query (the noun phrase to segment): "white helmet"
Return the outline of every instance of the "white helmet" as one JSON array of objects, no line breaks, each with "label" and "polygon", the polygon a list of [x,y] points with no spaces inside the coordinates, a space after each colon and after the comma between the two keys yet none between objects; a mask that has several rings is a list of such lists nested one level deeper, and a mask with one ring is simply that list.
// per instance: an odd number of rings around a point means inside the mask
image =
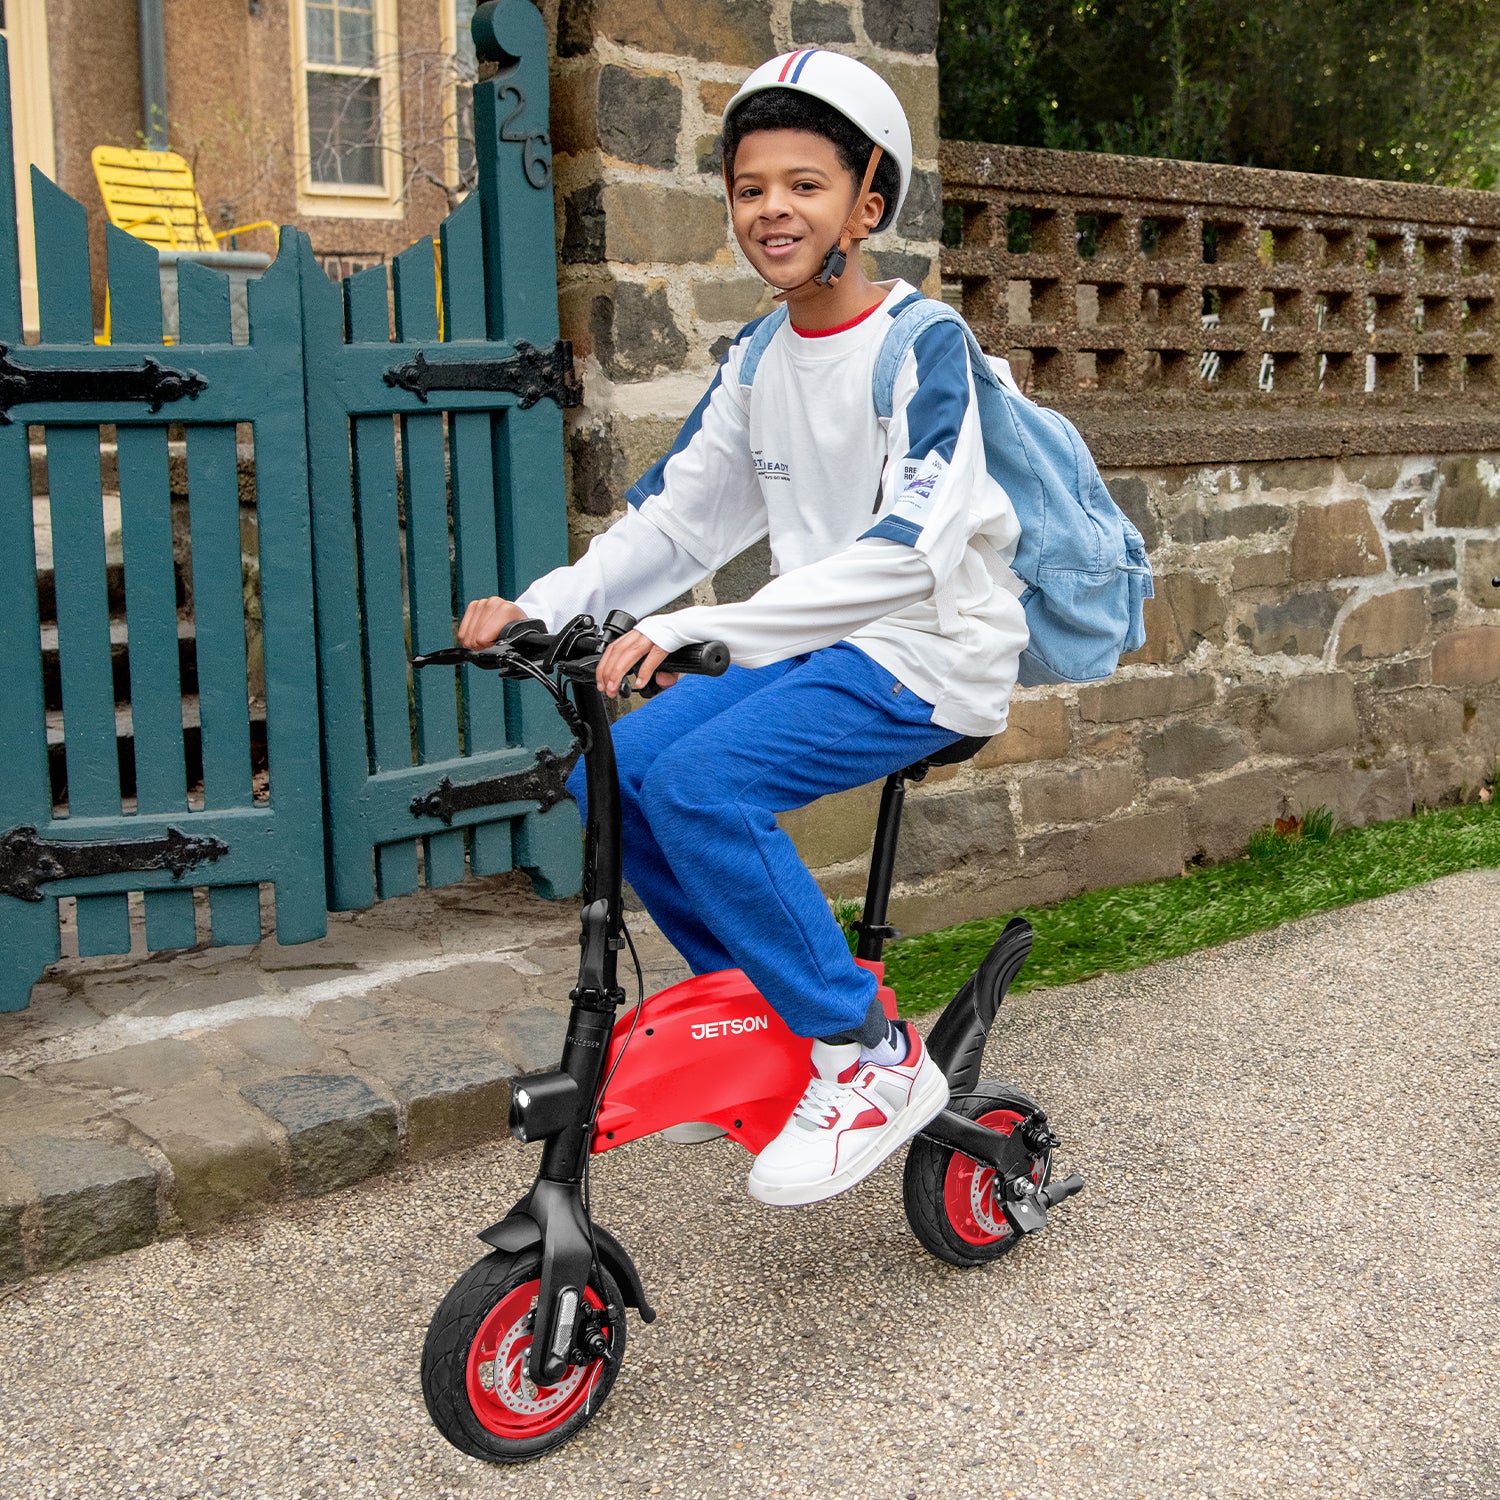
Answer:
[{"label": "white helmet", "polygon": [[910,127],[900,100],[887,82],[871,68],[853,58],[824,49],[802,49],[778,56],[760,66],[748,77],[724,109],[724,123],[749,96],[770,89],[791,89],[818,98],[842,114],[896,161],[900,188],[894,204],[887,202],[874,232],[882,231],[897,221],[911,182],[913,153]]}]

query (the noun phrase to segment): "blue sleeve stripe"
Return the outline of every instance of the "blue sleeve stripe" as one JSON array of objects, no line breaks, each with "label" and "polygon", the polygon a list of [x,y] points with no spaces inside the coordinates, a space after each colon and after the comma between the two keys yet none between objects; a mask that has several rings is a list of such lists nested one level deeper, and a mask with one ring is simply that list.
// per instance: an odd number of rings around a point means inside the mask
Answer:
[{"label": "blue sleeve stripe", "polygon": [[[670,460],[688,447],[701,429],[703,420],[714,395],[721,383],[725,360],[722,361],[708,390],[687,418],[667,454],[658,460],[627,490],[625,498],[630,507],[638,508],[647,499],[662,492],[665,486],[665,471]],[[764,318],[758,317],[743,327],[735,337],[734,344],[738,345],[750,335]]]},{"label": "blue sleeve stripe", "polygon": [[935,452],[946,462],[952,461],[969,400],[969,355],[963,332],[956,323],[946,320],[934,323],[919,334],[913,347],[917,362],[917,390],[906,409],[909,458],[922,459]]},{"label": "blue sleeve stripe", "polygon": [[701,429],[704,416],[721,383],[723,367],[722,363],[709,388],[684,423],[667,454],[655,462],[626,492],[626,502],[637,509],[647,499],[661,493],[665,486],[666,467],[672,459],[688,447]]},{"label": "blue sleeve stripe", "polygon": [[886,539],[909,546],[915,546],[923,528],[906,518],[892,514],[885,517],[875,526],[861,535],[860,540],[873,538]]}]

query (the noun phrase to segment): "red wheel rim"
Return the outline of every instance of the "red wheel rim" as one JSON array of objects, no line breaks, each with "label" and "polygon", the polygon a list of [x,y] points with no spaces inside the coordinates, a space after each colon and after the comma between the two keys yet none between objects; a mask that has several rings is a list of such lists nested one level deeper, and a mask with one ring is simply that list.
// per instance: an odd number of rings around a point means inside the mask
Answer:
[{"label": "red wheel rim", "polygon": [[[524,1359],[533,1339],[525,1324],[539,1291],[539,1281],[533,1279],[509,1292],[487,1315],[470,1345],[466,1366],[466,1390],[474,1415],[488,1431],[503,1439],[524,1440],[550,1432],[586,1405],[603,1365],[602,1358],[583,1366],[570,1366],[556,1386],[533,1387],[523,1378]],[[585,1290],[586,1303],[596,1310],[604,1305],[592,1286]]]},{"label": "red wheel rim", "polygon": [[[995,1195],[997,1173],[956,1151],[951,1155],[944,1179],[944,1206],[949,1223],[962,1241],[975,1246],[990,1246],[1010,1238],[1014,1233]],[[1012,1110],[998,1109],[980,1116],[976,1122],[1008,1136],[1024,1121],[1025,1116]],[[1045,1169],[1045,1158],[1040,1156],[1033,1160],[1032,1180],[1040,1185]]]}]

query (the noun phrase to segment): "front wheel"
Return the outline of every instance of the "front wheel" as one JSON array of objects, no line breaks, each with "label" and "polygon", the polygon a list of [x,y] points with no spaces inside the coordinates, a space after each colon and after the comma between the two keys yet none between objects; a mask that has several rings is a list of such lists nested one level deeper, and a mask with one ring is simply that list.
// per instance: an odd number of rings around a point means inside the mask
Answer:
[{"label": "front wheel", "polygon": [[[924,1247],[940,1259],[955,1266],[970,1267],[993,1262],[1013,1250],[1021,1239],[1003,1212],[998,1173],[951,1147],[919,1135],[908,1152],[904,1177],[904,1205],[911,1228]],[[1008,1136],[1040,1108],[1033,1099],[1013,1086],[981,1081],[974,1092],[954,1097],[948,1107],[963,1116]],[[1051,1147],[1032,1156],[1031,1178],[1040,1188],[1051,1175]]]},{"label": "front wheel", "polygon": [[571,1440],[603,1405],[618,1372],[626,1342],[625,1308],[616,1282],[602,1266],[595,1269],[585,1293],[585,1310],[580,1329],[599,1333],[606,1353],[592,1358],[582,1350],[556,1386],[538,1387],[525,1377],[525,1357],[531,1345],[532,1315],[540,1285],[541,1255],[533,1250],[514,1254],[497,1251],[481,1259],[455,1283],[432,1317],[423,1349],[421,1379],[428,1413],[441,1434],[461,1452],[494,1463],[518,1463],[533,1459]]}]

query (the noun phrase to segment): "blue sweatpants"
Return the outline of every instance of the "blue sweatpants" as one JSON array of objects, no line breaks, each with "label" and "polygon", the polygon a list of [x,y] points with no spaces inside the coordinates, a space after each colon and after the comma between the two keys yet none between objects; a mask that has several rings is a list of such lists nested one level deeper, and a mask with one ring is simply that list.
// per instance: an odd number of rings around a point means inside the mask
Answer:
[{"label": "blue sweatpants", "polygon": [[[719,678],[688,676],[615,723],[613,734],[621,784],[625,875],[657,924],[696,973],[740,967],[795,1033],[813,1038],[860,1030],[877,990],[874,975],[856,965],[826,899],[774,816],[824,795],[870,783],[961,738],[931,722],[931,707],[857,647],[841,644],[759,669],[732,667]],[[582,809],[586,802],[582,762],[567,783]]]}]

